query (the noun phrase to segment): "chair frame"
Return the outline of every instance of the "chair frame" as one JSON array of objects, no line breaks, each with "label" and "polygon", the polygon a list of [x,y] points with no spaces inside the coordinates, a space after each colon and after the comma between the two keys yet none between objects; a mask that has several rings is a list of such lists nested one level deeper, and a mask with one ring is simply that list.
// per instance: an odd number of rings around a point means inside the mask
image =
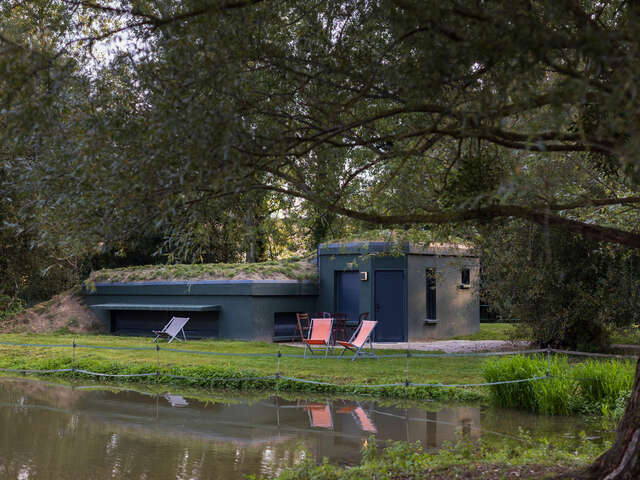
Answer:
[{"label": "chair frame", "polygon": [[[297,321],[296,328],[292,337],[292,341],[295,341],[298,336],[300,337],[300,341],[304,341],[307,336],[310,329],[310,325],[311,321],[310,316],[306,313],[296,313]],[[306,321],[306,326],[302,326],[302,321]]]},{"label": "chair frame", "polygon": [[[188,321],[189,321],[190,317],[172,317],[170,321],[164,326],[162,330],[153,330],[152,332],[156,334],[154,341],[155,344],[161,336],[165,336],[169,339],[168,343],[171,343],[175,339],[181,342],[183,341],[178,336],[181,332],[185,343],[186,341],[186,336],[184,331],[184,327]],[[178,330],[172,333],[171,328],[174,326],[174,322],[178,323],[182,321],[184,321]]]},{"label": "chair frame", "polygon": [[[309,350],[313,356],[317,352],[312,349],[310,345],[319,346],[325,346],[325,353],[324,357],[327,358],[328,353],[331,346],[331,339],[333,335],[332,331],[333,325],[333,318],[312,318],[308,334],[308,338],[304,339],[303,341],[305,345],[304,358],[306,358],[307,350]],[[314,329],[314,325],[317,320],[325,321],[329,321],[329,336],[326,340],[322,339],[316,339],[312,338]]]},{"label": "chair frame", "polygon": [[[348,350],[352,351],[354,354],[352,361],[360,357],[378,358],[375,354],[373,345],[372,336],[374,330],[377,325],[377,321],[374,321],[374,324],[365,341],[359,346],[352,343],[357,337],[365,321],[360,322],[360,323],[348,342],[338,341],[337,343],[344,347],[340,355],[341,356]],[[363,349],[368,341],[370,350],[371,351],[363,350]],[[373,322],[369,320],[365,320],[368,322]]]}]

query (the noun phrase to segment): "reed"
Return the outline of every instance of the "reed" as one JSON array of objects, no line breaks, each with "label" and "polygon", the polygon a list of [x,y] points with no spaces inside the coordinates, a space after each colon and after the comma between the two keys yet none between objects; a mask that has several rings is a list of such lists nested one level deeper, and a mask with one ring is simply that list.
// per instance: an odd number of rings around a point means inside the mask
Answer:
[{"label": "reed", "polygon": [[565,356],[556,356],[551,358],[548,364],[544,356],[523,356],[519,355],[486,361],[483,368],[483,374],[486,382],[495,382],[526,379],[545,375],[549,364],[549,379],[512,384],[494,385],[489,387],[491,400],[495,405],[507,408],[515,408],[552,415],[593,414],[612,416],[619,416],[631,390],[634,377],[634,365],[630,362],[611,360],[603,361],[591,360],[575,365],[570,365]]}]

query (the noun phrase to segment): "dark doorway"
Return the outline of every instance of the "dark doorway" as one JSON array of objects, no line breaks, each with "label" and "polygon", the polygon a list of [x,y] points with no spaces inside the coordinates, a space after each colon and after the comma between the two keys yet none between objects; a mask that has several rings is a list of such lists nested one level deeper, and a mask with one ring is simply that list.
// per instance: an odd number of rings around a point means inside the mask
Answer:
[{"label": "dark doorway", "polygon": [[184,329],[187,339],[201,338],[218,337],[218,318],[219,312],[209,312],[175,311],[171,312],[163,311],[146,311],[112,310],[111,323],[111,331],[116,334],[121,335],[152,336],[152,330],[161,330],[165,325],[173,316],[190,318],[189,322],[185,325]]},{"label": "dark doorway", "polygon": [[405,302],[404,271],[375,271],[375,293],[374,297],[375,307],[375,319],[378,323],[375,330],[375,341],[384,342],[399,342],[406,341],[405,330],[406,325]]},{"label": "dark doorway", "polygon": [[347,316],[347,321],[353,324],[357,322],[360,311],[360,280],[358,271],[335,271],[336,291],[336,312],[345,313]]}]

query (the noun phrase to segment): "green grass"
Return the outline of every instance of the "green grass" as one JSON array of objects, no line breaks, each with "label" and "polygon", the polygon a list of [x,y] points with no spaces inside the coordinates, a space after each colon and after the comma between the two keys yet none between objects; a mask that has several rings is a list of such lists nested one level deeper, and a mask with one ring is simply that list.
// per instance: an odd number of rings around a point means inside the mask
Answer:
[{"label": "green grass", "polygon": [[453,339],[460,340],[502,340],[506,341],[513,340],[515,325],[508,323],[481,323],[479,331],[475,334],[462,336],[453,337]]},{"label": "green grass", "polygon": [[629,361],[607,360],[588,360],[582,363],[570,364],[565,356],[552,356],[548,365],[545,356],[517,356],[487,360],[483,367],[484,377],[487,382],[496,382],[545,376],[549,364],[550,378],[536,381],[490,386],[490,398],[492,402],[501,407],[522,409],[552,415],[592,414],[615,418],[621,417],[626,401],[630,395],[635,373],[635,365]]},{"label": "green grass", "polygon": [[[279,368],[280,375],[337,384],[337,387],[301,383],[281,380],[278,388],[287,391],[372,395],[399,398],[437,398],[482,399],[482,390],[405,387],[390,387],[383,389],[358,388],[353,385],[401,383],[405,381],[407,364],[409,369],[409,378],[412,383],[436,383],[453,384],[482,382],[481,361],[473,357],[431,358],[401,358],[359,359],[354,362],[332,358],[291,358],[281,357]],[[217,340],[193,340],[183,344],[173,343],[169,345],[161,343],[157,364],[155,351],[75,348],[75,367],[102,373],[132,373],[155,372],[157,367],[161,372],[203,378],[201,382],[174,380],[183,384],[240,388],[273,388],[273,381],[237,382],[235,378],[274,375],[278,369],[278,344],[269,343]],[[73,348],[19,347],[0,345],[0,368],[41,369],[71,368]],[[0,341],[33,344],[70,345],[75,338],[77,343],[83,345],[119,347],[153,347],[152,339],[147,337],[119,337],[107,335],[90,335],[78,336],[63,333],[59,334],[0,334]],[[169,352],[167,348],[174,348],[231,354],[248,353],[270,353],[271,357],[256,357],[200,355],[180,352]],[[302,354],[304,349],[281,345],[282,354]],[[396,350],[377,350],[377,353],[403,353]],[[130,381],[150,381],[138,378]]]},{"label": "green grass", "polygon": [[611,339],[611,343],[617,344],[640,345],[640,325],[632,325],[627,327],[618,329],[613,332]]},{"label": "green grass", "polygon": [[309,257],[294,257],[280,260],[255,263],[236,263],[196,264],[168,264],[133,266],[114,269],[104,269],[93,272],[85,283],[89,286],[97,282],[146,281],[224,279],[276,279],[313,280],[317,279],[317,267],[312,256]]},{"label": "green grass", "polygon": [[594,442],[582,437],[578,445],[565,439],[555,439],[551,441],[545,439],[533,440],[524,433],[521,441],[504,440],[500,443],[489,443],[482,441],[474,443],[462,440],[455,444],[446,446],[435,453],[427,453],[419,443],[393,442],[384,449],[378,449],[374,439],[369,439],[363,448],[363,457],[359,465],[348,467],[324,463],[317,465],[312,455],[307,455],[300,464],[279,474],[278,480],[338,480],[382,479],[467,478],[497,479],[512,478],[540,478],[572,469],[585,467],[610,446],[609,442]]}]

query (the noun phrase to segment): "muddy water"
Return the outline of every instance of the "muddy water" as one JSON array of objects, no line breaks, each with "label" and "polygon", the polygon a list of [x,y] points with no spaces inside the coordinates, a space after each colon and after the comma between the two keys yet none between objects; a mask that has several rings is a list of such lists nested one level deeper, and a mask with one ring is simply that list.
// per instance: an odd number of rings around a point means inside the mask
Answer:
[{"label": "muddy water", "polygon": [[535,435],[576,436],[584,427],[577,418],[547,418],[513,412],[457,406],[434,409],[432,404],[407,408],[380,405],[373,401],[292,401],[274,397],[248,401],[240,399],[206,403],[169,392],[150,395],[127,390],[117,391],[76,388],[23,379],[0,379],[0,479],[32,479],[239,479],[248,474],[272,475],[310,455],[319,460],[327,456],[332,462],[355,463],[359,461],[361,446],[371,434],[382,440],[398,440],[419,441],[429,449],[436,449],[445,442],[455,442],[462,434],[474,440],[485,434],[498,438],[518,435],[520,426]]}]

